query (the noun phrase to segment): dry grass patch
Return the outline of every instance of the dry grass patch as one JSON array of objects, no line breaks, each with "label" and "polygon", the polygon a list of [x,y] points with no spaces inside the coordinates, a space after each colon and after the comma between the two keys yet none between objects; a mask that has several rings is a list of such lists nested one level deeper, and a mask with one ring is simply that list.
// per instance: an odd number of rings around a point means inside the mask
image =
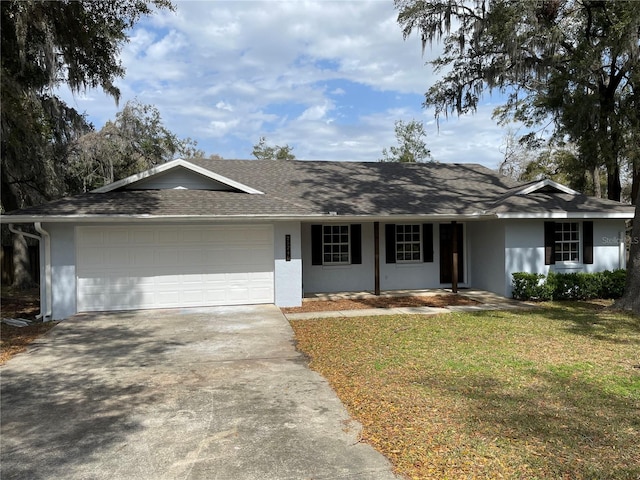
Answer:
[{"label": "dry grass patch", "polygon": [[50,330],[56,324],[53,322],[39,323],[25,327],[16,327],[0,323],[0,364],[3,364],[13,356],[26,350],[29,345],[39,337]]},{"label": "dry grass patch", "polygon": [[413,479],[469,478],[555,478],[588,479],[604,478],[637,479],[640,473],[640,318],[610,311],[597,304],[573,303],[569,304],[546,304],[536,311],[455,313],[437,316],[395,316],[329,319],[292,322],[299,348],[311,358],[311,367],[326,377],[354,417],[364,425],[362,437],[391,459],[397,471]]},{"label": "dry grass patch", "polygon": [[[51,329],[57,323],[51,322],[45,323],[38,323],[25,327],[17,327],[0,323],[0,364],[2,364],[15,355],[26,350],[29,344]],[[0,302],[1,314],[2,318],[20,318],[33,320],[39,311],[39,292],[37,289],[25,290],[17,290],[3,287]]]}]

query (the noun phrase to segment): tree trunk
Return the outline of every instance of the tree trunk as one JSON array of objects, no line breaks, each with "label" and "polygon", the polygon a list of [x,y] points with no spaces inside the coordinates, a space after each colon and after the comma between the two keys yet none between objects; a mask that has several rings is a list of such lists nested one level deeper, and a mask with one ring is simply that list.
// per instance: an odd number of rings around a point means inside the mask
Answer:
[{"label": "tree trunk", "polygon": [[640,161],[636,162],[633,162],[632,167],[632,179],[631,200],[636,206],[638,203],[639,198],[638,194],[640,191]]},{"label": "tree trunk", "polygon": [[640,207],[638,206],[640,202],[640,193],[636,198],[636,206],[635,215],[630,242],[630,254],[629,261],[627,265],[627,273],[625,290],[624,294],[612,307],[625,310],[630,310],[640,315]]},{"label": "tree trunk", "polygon": [[597,198],[602,198],[602,192],[600,180],[600,175],[599,168],[600,167],[596,166],[591,170],[592,182],[593,180],[594,196]]},{"label": "tree trunk", "polygon": [[31,288],[34,283],[30,271],[30,261],[28,244],[24,235],[13,234],[13,264],[14,276],[13,285],[15,288],[22,289]]},{"label": "tree trunk", "polygon": [[[26,239],[23,235],[12,234],[13,244],[13,286],[19,288],[30,288],[33,284],[33,279],[30,273],[30,262],[28,245]],[[8,176],[6,165],[3,161],[1,179],[1,195],[2,207],[6,213],[20,208],[20,201],[15,189],[15,185]]]},{"label": "tree trunk", "polygon": [[609,165],[607,168],[607,198],[611,200],[620,201],[621,199],[621,194],[622,190],[620,178],[620,167],[616,164],[614,165]]}]

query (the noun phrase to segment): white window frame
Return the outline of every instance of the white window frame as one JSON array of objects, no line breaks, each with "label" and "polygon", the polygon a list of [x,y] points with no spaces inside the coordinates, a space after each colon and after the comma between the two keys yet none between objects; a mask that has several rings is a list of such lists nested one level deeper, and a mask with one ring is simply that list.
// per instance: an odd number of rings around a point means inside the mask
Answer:
[{"label": "white window frame", "polygon": [[[576,264],[581,262],[582,254],[582,237],[581,222],[561,221],[563,222],[555,222],[554,243],[555,257],[554,259],[556,264]],[[576,251],[575,249],[576,258],[571,258],[571,254],[575,251],[571,248],[568,249],[570,250],[558,249],[564,245],[571,245],[576,243]],[[563,259],[565,253],[569,253],[569,259]],[[571,225],[575,225],[576,229],[575,231],[571,230]],[[569,230],[565,230],[565,225],[569,225]],[[571,238],[573,232],[575,232],[575,239]],[[557,238],[559,234],[563,237],[559,240]],[[568,234],[569,239],[565,239]]]},{"label": "white window frame", "polygon": [[[396,224],[395,233],[395,241],[396,263],[406,264],[409,263],[418,263],[422,262],[423,255],[422,228],[422,224]],[[416,251],[413,247],[407,251],[406,246],[417,247],[418,258],[413,258]],[[413,237],[417,232],[418,239],[414,241]],[[410,232],[405,231],[408,227],[412,228]],[[410,235],[412,238],[407,239],[406,235]],[[410,258],[406,258],[407,254],[410,254]],[[404,237],[400,240],[401,235]]]},{"label": "white window frame", "polygon": [[[322,253],[323,265],[349,265],[351,262],[351,236],[350,225],[338,224],[329,224],[327,225],[322,225]],[[335,242],[334,235],[341,237],[346,236],[346,240],[339,238]],[[334,260],[336,254],[341,258]],[[329,260],[326,259],[328,254]]]}]

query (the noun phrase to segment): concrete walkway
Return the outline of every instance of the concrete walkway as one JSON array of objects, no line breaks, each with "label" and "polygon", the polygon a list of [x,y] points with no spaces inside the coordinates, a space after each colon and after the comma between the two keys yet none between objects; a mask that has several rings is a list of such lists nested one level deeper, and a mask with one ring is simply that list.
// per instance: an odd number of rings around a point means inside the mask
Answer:
[{"label": "concrete walkway", "polygon": [[[363,309],[291,313],[286,314],[287,320],[304,320],[321,318],[344,317],[354,317],[384,315],[411,314],[431,315],[461,311],[505,310],[514,309],[525,309],[536,308],[535,304],[527,303],[506,298],[493,293],[481,290],[465,290],[459,290],[458,295],[477,301],[478,305],[454,305],[442,308],[436,307],[408,307]],[[366,292],[355,292],[357,293],[318,294],[304,301],[312,301],[372,298],[373,294]],[[434,290],[385,292],[380,296],[387,297],[425,296],[436,295],[450,295],[452,292],[442,289]]]},{"label": "concrete walkway", "polygon": [[292,329],[278,308],[272,305],[133,312],[78,316],[61,322],[26,351],[0,367],[2,439],[0,479],[91,479],[314,480],[331,479],[394,480],[389,462],[371,447],[358,441],[360,425],[351,418],[324,378],[307,368],[305,358],[295,349]]}]

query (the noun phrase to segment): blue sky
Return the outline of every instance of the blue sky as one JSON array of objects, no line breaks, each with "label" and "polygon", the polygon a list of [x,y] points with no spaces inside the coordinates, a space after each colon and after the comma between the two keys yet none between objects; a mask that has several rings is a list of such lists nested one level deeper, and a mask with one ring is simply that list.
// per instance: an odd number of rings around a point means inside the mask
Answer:
[{"label": "blue sky", "polygon": [[418,35],[403,39],[392,0],[364,1],[292,1],[204,1],[175,1],[176,12],[161,12],[138,23],[130,33],[130,42],[122,48],[121,59],[128,74],[116,83],[123,93],[119,107],[100,91],[89,91],[74,95],[63,89],[60,94],[99,128],[130,99],[157,106],[166,126],[181,137],[191,137],[208,154],[218,154],[226,158],[251,158],[252,146],[264,135],[270,144],[291,145],[297,159],[377,161],[383,148],[395,145],[394,121],[424,121],[428,136],[426,140],[435,160],[442,162],[480,163],[495,169],[501,160],[506,131],[491,120],[491,112],[500,100],[487,96],[475,115],[442,119],[438,128],[432,111],[422,107],[424,93],[436,78],[427,61],[438,53],[440,46],[427,47],[423,56]]}]

